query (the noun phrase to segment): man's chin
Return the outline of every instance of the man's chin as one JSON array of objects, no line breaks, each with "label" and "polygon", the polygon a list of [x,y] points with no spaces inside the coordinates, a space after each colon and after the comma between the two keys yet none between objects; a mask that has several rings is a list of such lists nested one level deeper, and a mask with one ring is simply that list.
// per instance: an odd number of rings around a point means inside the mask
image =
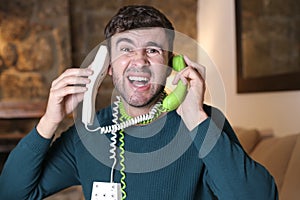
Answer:
[{"label": "man's chin", "polygon": [[127,102],[130,106],[138,108],[140,108],[148,106],[150,103],[151,105],[151,100],[147,99],[142,99],[137,97],[133,97],[135,98],[132,98]]},{"label": "man's chin", "polygon": [[160,97],[163,92],[164,88],[160,88],[162,89],[158,90],[154,93],[153,93],[148,90],[147,92],[138,92],[136,91],[128,95],[123,93],[123,98],[127,104],[133,107],[140,108],[146,107],[150,107],[155,104]]}]

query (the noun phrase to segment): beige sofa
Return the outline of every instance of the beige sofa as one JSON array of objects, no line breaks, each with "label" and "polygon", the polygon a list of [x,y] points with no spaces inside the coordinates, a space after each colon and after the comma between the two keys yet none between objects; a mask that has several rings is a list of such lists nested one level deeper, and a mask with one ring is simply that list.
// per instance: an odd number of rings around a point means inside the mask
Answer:
[{"label": "beige sofa", "polygon": [[[253,129],[246,129],[235,127],[235,131],[242,145],[247,153],[254,159],[266,167],[274,177],[279,191],[280,200],[300,200],[300,134],[296,134],[283,137],[276,137],[269,131],[260,131]],[[66,200],[70,199],[75,200],[83,200],[83,198],[80,187],[71,187],[66,190],[47,198],[47,200]]]},{"label": "beige sofa", "polygon": [[286,136],[282,137],[275,137],[272,133],[264,131],[260,131],[252,129],[235,128],[236,133],[241,143],[245,150],[252,158],[260,163],[266,167],[275,179],[278,188],[280,200],[300,200],[300,133]]}]

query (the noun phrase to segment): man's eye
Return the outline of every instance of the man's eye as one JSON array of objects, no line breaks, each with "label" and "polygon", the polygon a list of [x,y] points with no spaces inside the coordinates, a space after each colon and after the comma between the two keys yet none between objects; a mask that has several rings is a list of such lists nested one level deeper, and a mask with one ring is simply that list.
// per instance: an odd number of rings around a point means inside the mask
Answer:
[{"label": "man's eye", "polygon": [[150,55],[157,54],[161,54],[162,52],[162,50],[161,49],[153,48],[147,48],[146,52],[147,50],[147,54],[152,54]]},{"label": "man's eye", "polygon": [[121,51],[124,52],[132,52],[132,49],[125,47],[126,48],[121,48]]}]

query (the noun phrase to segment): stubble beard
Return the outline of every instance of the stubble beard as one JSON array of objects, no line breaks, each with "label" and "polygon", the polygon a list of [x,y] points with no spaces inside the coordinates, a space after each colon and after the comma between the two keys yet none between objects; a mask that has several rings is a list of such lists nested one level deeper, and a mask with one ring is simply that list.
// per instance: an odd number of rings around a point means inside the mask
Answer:
[{"label": "stubble beard", "polygon": [[127,98],[125,98],[121,95],[123,99],[124,99],[127,104],[133,107],[139,108],[146,107],[150,107],[156,103],[159,99],[161,94],[164,90],[164,88],[163,86],[159,86],[159,88],[155,90],[157,91],[152,92],[152,94],[150,98],[146,101],[139,102],[139,97],[135,96],[137,95],[132,95],[131,97]]},{"label": "stubble beard", "polygon": [[[126,103],[127,104],[130,106],[138,108],[146,107],[150,107],[156,103],[160,98],[161,95],[164,90],[165,86],[163,85],[159,85],[156,87],[150,89],[150,98],[148,99],[142,99],[146,97],[142,94],[134,93],[129,96],[129,95],[130,94],[126,93],[126,89],[123,87],[121,87],[125,85],[121,80],[114,76],[113,77],[113,83],[117,92]],[[126,81],[125,79],[124,82]]]}]

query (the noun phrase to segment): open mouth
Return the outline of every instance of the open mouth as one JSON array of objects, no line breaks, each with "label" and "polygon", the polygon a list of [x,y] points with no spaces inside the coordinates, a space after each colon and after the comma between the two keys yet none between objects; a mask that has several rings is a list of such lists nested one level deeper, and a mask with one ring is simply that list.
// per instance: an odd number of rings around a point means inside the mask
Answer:
[{"label": "open mouth", "polygon": [[128,79],[130,83],[137,87],[142,87],[147,86],[150,80],[148,77],[138,76],[128,76]]}]

